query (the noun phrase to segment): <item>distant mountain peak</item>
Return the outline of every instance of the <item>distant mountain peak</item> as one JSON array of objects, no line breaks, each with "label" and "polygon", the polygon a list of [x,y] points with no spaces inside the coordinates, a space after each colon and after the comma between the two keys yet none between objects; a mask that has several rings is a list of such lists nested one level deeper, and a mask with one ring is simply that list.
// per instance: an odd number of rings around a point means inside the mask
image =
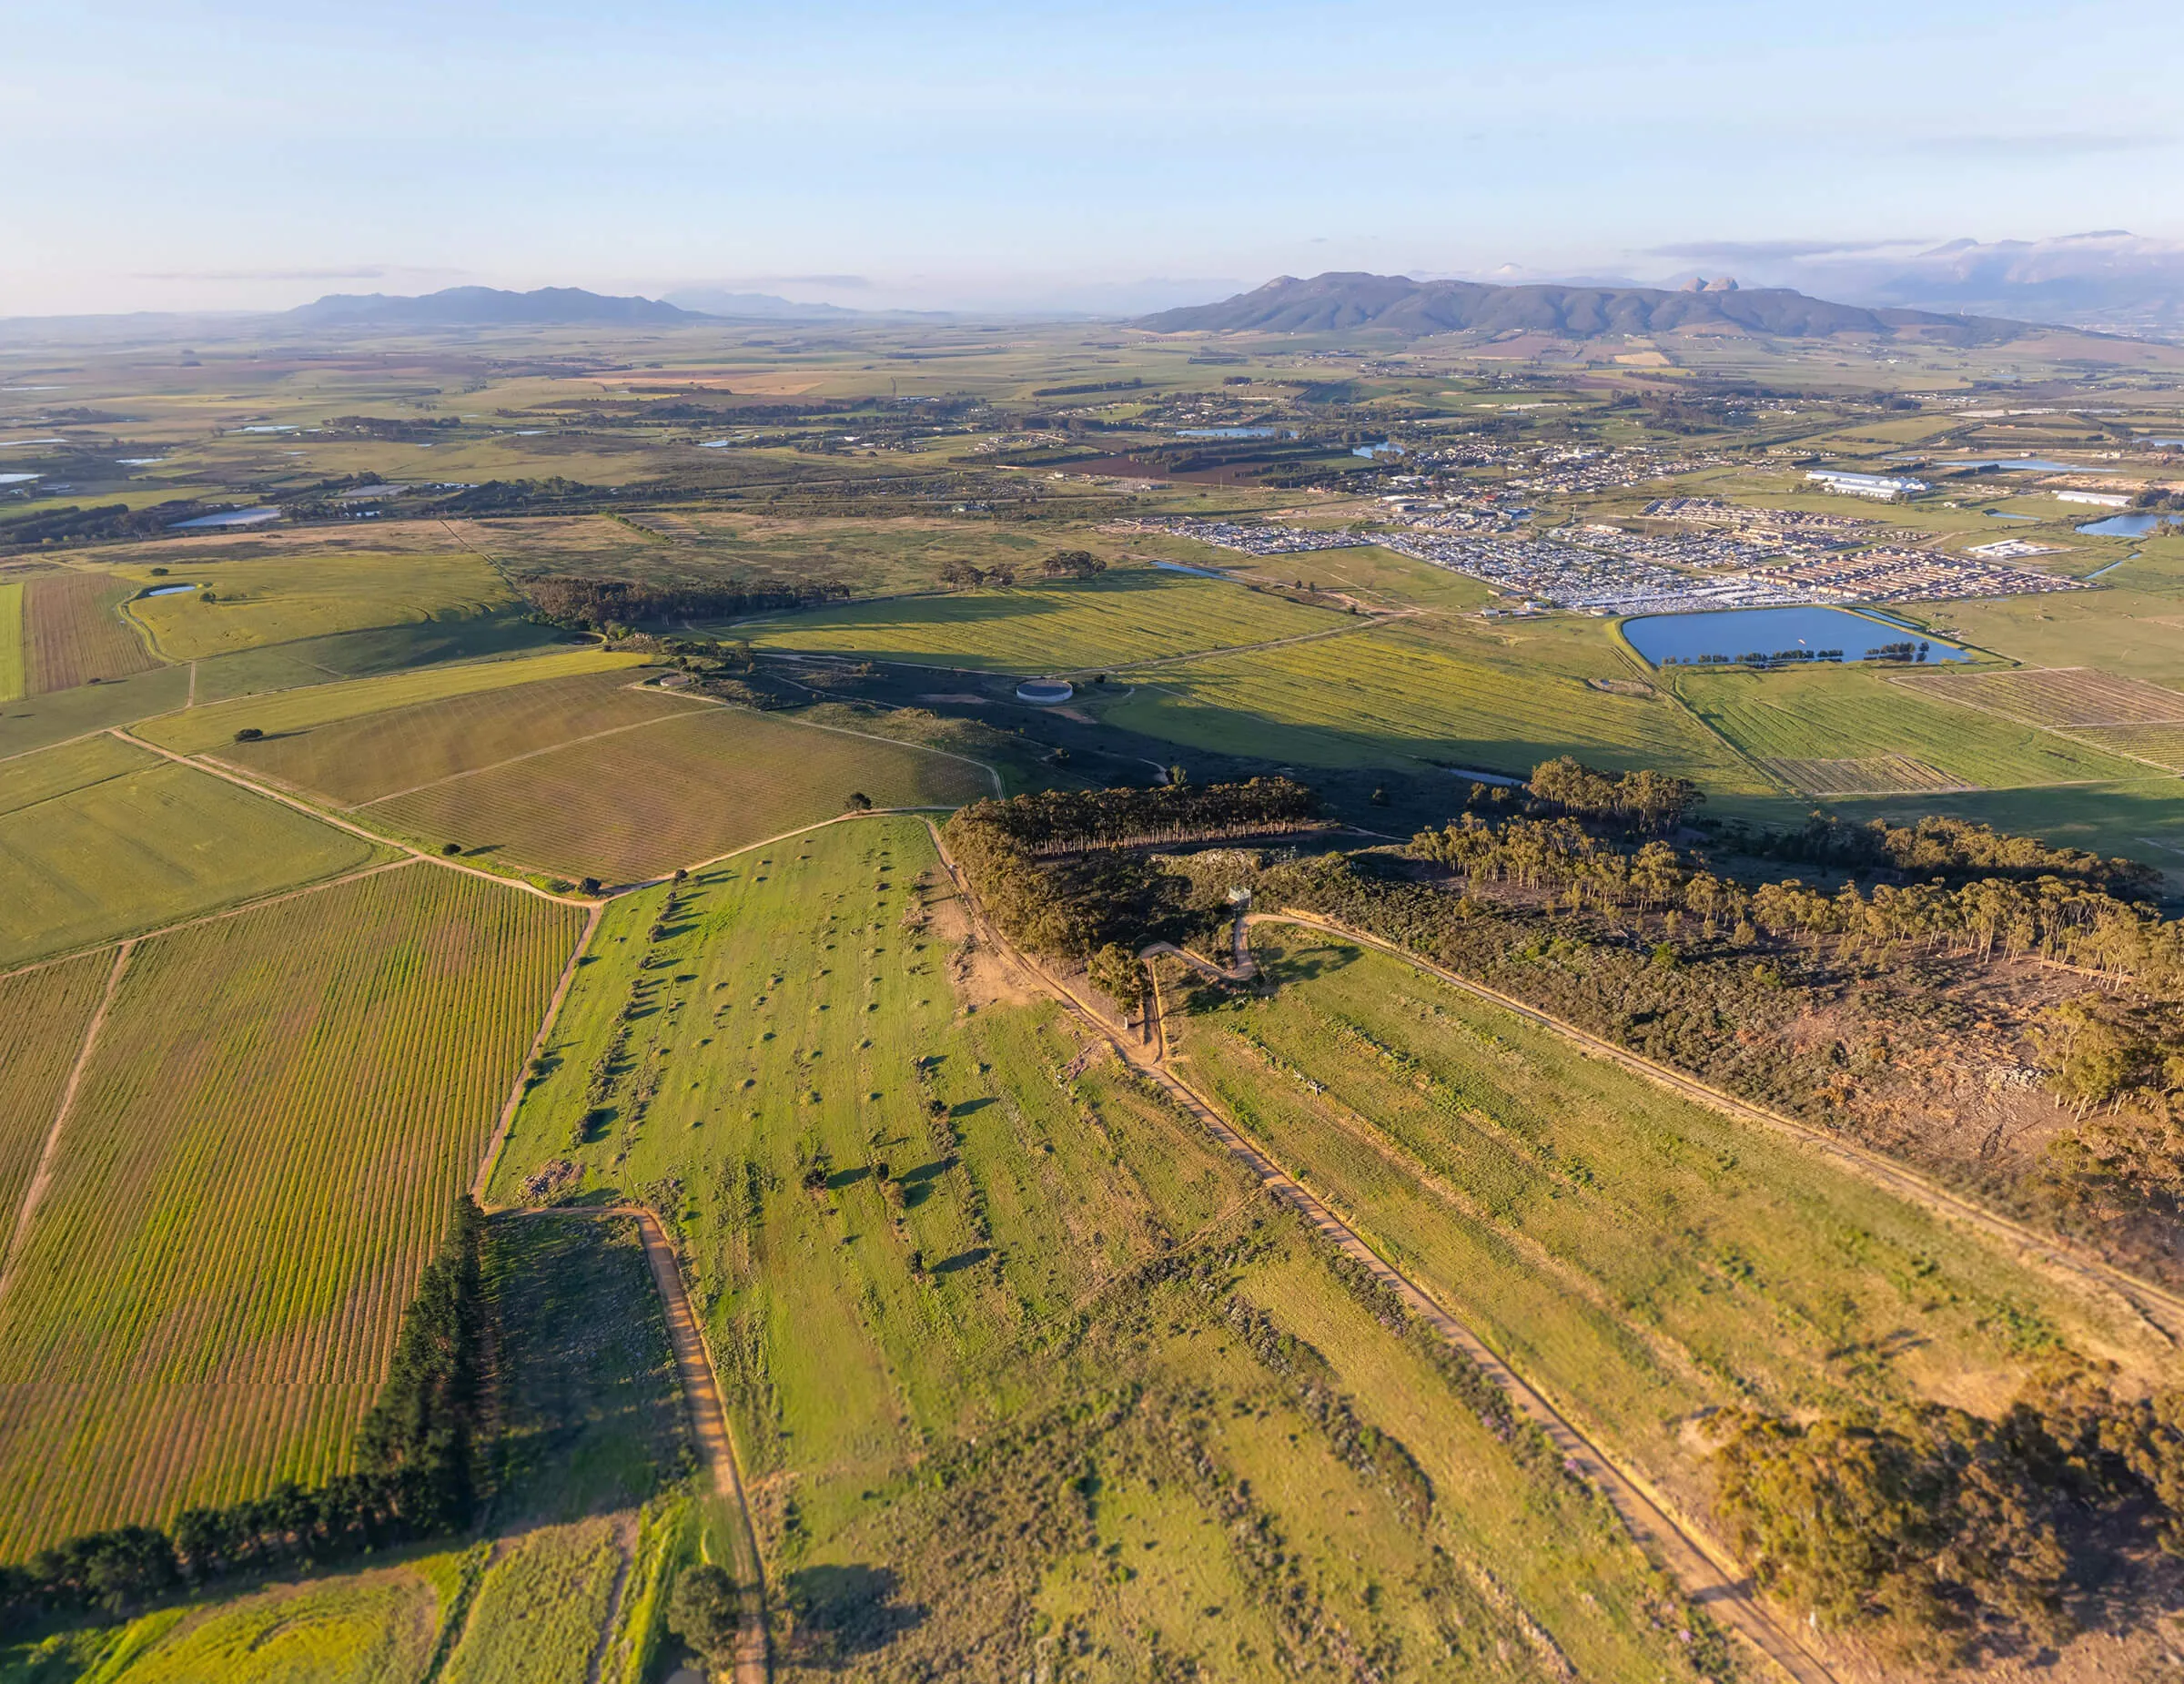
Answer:
[{"label": "distant mountain peak", "polygon": [[332,294],[285,313],[287,320],[307,325],[465,326],[612,324],[616,325],[663,325],[705,320],[700,314],[663,302],[642,298],[602,295],[576,288],[543,288],[523,292],[462,285],[420,296]]}]

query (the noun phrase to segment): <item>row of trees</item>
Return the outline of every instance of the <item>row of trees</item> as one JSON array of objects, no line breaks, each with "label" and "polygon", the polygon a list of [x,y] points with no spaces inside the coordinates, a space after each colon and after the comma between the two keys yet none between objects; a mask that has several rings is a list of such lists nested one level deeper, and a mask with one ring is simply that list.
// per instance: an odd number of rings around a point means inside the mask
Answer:
[{"label": "row of trees", "polygon": [[[1015,563],[1004,560],[984,567],[956,557],[944,563],[937,572],[940,582],[956,588],[975,588],[982,586],[1014,587],[1020,577]],[[1068,550],[1053,553],[1040,563],[1040,572],[1049,578],[1086,581],[1105,573],[1107,563],[1087,550]]]},{"label": "row of trees", "polygon": [[86,508],[72,505],[0,523],[0,545],[26,546],[109,540],[144,539],[163,536],[174,524],[207,512],[205,506],[195,501],[180,499],[134,510],[123,502]]},{"label": "row of trees", "polygon": [[1716,1454],[1720,1509],[1739,1551],[1763,1582],[1830,1626],[1876,1625],[1907,1647],[1963,1660],[1990,1634],[2050,1639],[2067,1632],[2066,1593],[2114,1573],[2119,1556],[2149,1530],[2168,1552],[2184,1555],[2184,1389],[2127,1401],[2084,1368],[2056,1368],[2041,1374],[1997,1421],[1930,1404],[1899,1408],[1876,1418],[1795,1420],[1746,1411],[1727,1419],[1728,1436]]},{"label": "row of trees", "polygon": [[1753,834],[1733,824],[1724,834],[1725,843],[1738,852],[1764,857],[1865,871],[1891,871],[1908,877],[1984,875],[2013,878],[2055,877],[2074,879],[2126,898],[2144,898],[2160,889],[2160,873],[2153,867],[2120,857],[2105,858],[2083,849],[2053,847],[2035,837],[1999,832],[1987,825],[1944,816],[1927,816],[1906,827],[1878,819],[1859,824],[1815,814],[1798,829]]},{"label": "row of trees", "polygon": [[424,1272],[401,1328],[389,1379],[357,1437],[358,1470],[308,1489],[289,1483],[252,1502],[184,1511],[168,1530],[137,1525],[80,1537],[41,1551],[24,1567],[0,1568],[0,1623],[10,1625],[59,1610],[114,1612],[225,1577],[347,1558],[395,1542],[461,1531],[471,1523],[477,1504],[476,1446],[484,1404],[482,1355],[487,1317],[482,1276],[483,1215],[467,1196],[457,1208],[448,1236]]},{"label": "row of trees", "polygon": [[1554,811],[1656,833],[1672,830],[1705,798],[1694,781],[1645,769],[1614,775],[1586,766],[1572,757],[1562,756],[1536,766],[1526,786],[1533,800]]},{"label": "row of trees", "polygon": [[552,623],[597,631],[611,625],[637,625],[692,620],[721,620],[757,613],[818,606],[850,597],[850,587],[838,582],[821,582],[795,588],[753,589],[660,585],[629,581],[550,574],[524,581],[521,587],[536,614]]},{"label": "row of trees", "polygon": [[1320,824],[1321,806],[1318,795],[1308,786],[1285,777],[1264,777],[1239,783],[1199,785],[1178,781],[1148,788],[1116,787],[1084,791],[1053,790],[979,803],[962,810],[953,823],[993,830],[1029,855],[1049,857],[1089,851],[1300,831]]}]

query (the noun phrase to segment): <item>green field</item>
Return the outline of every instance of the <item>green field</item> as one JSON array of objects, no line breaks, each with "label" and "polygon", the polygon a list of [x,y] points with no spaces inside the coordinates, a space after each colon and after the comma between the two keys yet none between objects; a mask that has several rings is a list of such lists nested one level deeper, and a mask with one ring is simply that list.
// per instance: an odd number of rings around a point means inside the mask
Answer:
[{"label": "green field", "polygon": [[369,864],[379,852],[373,845],[211,776],[101,735],[0,763],[0,871],[12,888],[0,910],[0,964],[13,964],[157,927]]},{"label": "green field", "polygon": [[590,1658],[611,1613],[612,1601],[624,1557],[615,1522],[602,1517],[530,1532],[510,1542],[481,1583],[460,1645],[440,1677],[446,1684],[586,1684]]},{"label": "green field", "polygon": [[130,602],[128,613],[166,659],[182,661],[228,654],[245,649],[397,624],[470,619],[494,612],[511,600],[507,585],[490,565],[467,550],[438,553],[352,553],[194,564],[178,555],[179,572],[171,579],[154,579],[142,567],[130,570],[140,584],[197,583],[200,590]]},{"label": "green field", "polygon": [[0,1119],[0,1257],[12,1241],[17,1215],[86,1029],[113,969],[113,954],[102,950],[0,978],[0,1072],[5,1072],[8,1102]]},{"label": "green field", "polygon": [[645,674],[622,669],[484,691],[276,734],[261,741],[230,745],[217,751],[220,759],[261,778],[303,789],[344,807],[367,804],[586,738],[614,733],[622,752],[641,755],[642,739],[630,731],[704,708],[704,703],[636,685]]},{"label": "green field", "polygon": [[466,875],[415,864],[143,942],[135,949],[89,1062],[0,1309],[0,1551],[10,1559],[57,1537],[241,1497],[345,1466],[355,1425],[374,1395],[413,1283],[474,1169],[581,921],[577,910]]},{"label": "green field", "polygon": [[160,666],[119,681],[102,683],[0,703],[0,761],[93,732],[98,732],[182,708],[188,695],[189,670],[187,666]]},{"label": "green field", "polygon": [[312,728],[375,713],[546,680],[588,674],[622,672],[649,664],[642,654],[610,654],[587,647],[553,650],[529,656],[438,665],[284,691],[276,695],[247,695],[177,713],[147,725],[141,734],[148,740],[186,754],[230,746],[238,728],[258,728],[269,736]]},{"label": "green field", "polygon": [[1080,670],[1326,631],[1342,623],[1336,615],[1225,583],[1146,568],[1127,568],[1080,583],[1028,583],[1017,588],[973,590],[744,623],[737,630],[763,649],[846,654],[934,666],[1034,674]]},{"label": "green field", "polygon": [[1198,1128],[1087,1046],[1055,1012],[957,995],[947,902],[925,903],[935,857],[922,825],[880,818],[817,831],[610,908],[494,1176],[496,1198],[595,1197],[638,1190],[671,1212],[731,1405],[776,1598],[796,1611],[776,1676],[1015,1676],[1057,1642],[1125,1677],[1154,1653],[1214,1679],[1344,1670],[1328,1634],[1338,1627],[1392,1679],[1456,1675],[1483,1679],[1694,1677],[1683,1612],[1590,1496],[1461,1405],[1417,1345],[1383,1326]]},{"label": "green field", "polygon": [[632,730],[576,742],[378,801],[361,812],[430,847],[453,842],[466,852],[509,865],[620,883],[660,875],[840,813],[849,794],[861,792],[878,806],[956,806],[994,793],[991,776],[978,765],[915,746],[791,723],[749,710],[714,705]]},{"label": "green field", "polygon": [[137,587],[130,581],[109,572],[69,572],[36,574],[25,583],[22,604],[27,688],[33,695],[64,691],[95,682],[106,682],[152,670],[159,664],[140,636],[122,617],[121,607]]},{"label": "green field", "polygon": [[1261,926],[1253,941],[1279,991],[1184,1019],[1180,1047],[1200,1086],[1385,1255],[1466,1321],[1500,1354],[1697,1513],[1707,1500],[1704,1439],[1684,1428],[1709,1410],[1741,1404],[1781,1413],[1845,1409],[1920,1396],[1985,1410],[2005,1403],[2038,1357],[2063,1346],[2147,1374],[2165,1372],[2170,1358],[2118,1304],[2060,1288],[2007,1253],[1829,1164],[1823,1157],[1584,1056],[1564,1039],[1386,957],[1297,931]]},{"label": "green field", "polygon": [[1680,673],[1673,680],[1677,692],[1696,715],[1753,756],[1762,759],[1851,759],[1897,754],[1913,756],[1961,782],[1986,789],[2128,779],[2143,774],[2131,763],[2092,746],[1989,715],[1934,701],[1909,687],[1857,667],[1784,672]]},{"label": "green field", "polygon": [[23,696],[25,687],[25,668],[23,633],[23,604],[25,586],[21,582],[0,582],[0,704]]},{"label": "green field", "polygon": [[1595,625],[1590,647],[1565,635],[1550,639],[1529,626],[1500,636],[1469,628],[1432,634],[1399,627],[1285,648],[1188,663],[1134,675],[1137,694],[1101,712],[1105,720],[1178,746],[1326,767],[1422,763],[1522,776],[1542,761],[1565,752],[1608,768],[1650,766],[1694,777],[1711,792],[1760,793],[1765,786],[1667,696],[1606,693],[1587,684],[1588,676],[1631,678]]},{"label": "green field", "polygon": [[239,697],[467,661],[516,658],[568,640],[568,634],[553,627],[538,625],[511,611],[454,620],[443,619],[335,634],[206,659],[194,664],[195,700],[200,705]]}]

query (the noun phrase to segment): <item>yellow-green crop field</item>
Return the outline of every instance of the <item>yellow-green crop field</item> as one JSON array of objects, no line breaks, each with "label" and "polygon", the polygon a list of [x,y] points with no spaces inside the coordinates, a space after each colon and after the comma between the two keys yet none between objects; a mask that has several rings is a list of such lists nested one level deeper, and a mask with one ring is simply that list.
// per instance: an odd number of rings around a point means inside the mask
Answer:
[{"label": "yellow-green crop field", "polygon": [[1013,589],[982,589],[828,610],[750,623],[741,629],[757,647],[773,650],[842,654],[935,666],[1032,674],[1087,669],[1322,632],[1342,624],[1342,617],[1235,584],[1134,566],[1085,583],[1029,584]]},{"label": "yellow-green crop field", "polygon": [[861,792],[879,806],[954,806],[995,792],[985,768],[935,750],[778,720],[753,711],[713,705],[611,735],[576,741],[376,802],[361,812],[426,846],[457,846],[509,865],[620,883],[658,875],[840,813],[849,795]]},{"label": "yellow-green crop field", "polygon": [[22,626],[29,694],[39,695],[67,690],[96,681],[106,682],[154,669],[159,664],[136,631],[122,616],[122,607],[137,587],[129,580],[110,573],[71,572],[40,574],[30,579],[24,587]]},{"label": "yellow-green crop field", "polygon": [[734,1419],[774,1598],[797,1611],[775,1675],[1016,1676],[1045,1654],[1162,1656],[1210,1679],[1261,1679],[1280,1668],[1341,1670],[1343,1653],[1370,1652],[1386,1679],[1695,1678],[1713,1652],[1597,1498],[1464,1401],[1418,1344],[1383,1324],[1199,1127],[1092,1049],[1055,1010],[961,991],[930,837],[915,820],[877,817],[814,830],[612,905],[561,1014],[492,1183],[499,1200],[647,1192],[672,1222]]},{"label": "yellow-green crop field", "polygon": [[[1694,777],[1711,792],[1764,793],[1765,786],[1668,696],[1609,693],[1592,687],[1579,673],[1522,660],[1478,638],[1433,637],[1391,628],[1289,647],[1188,663],[1136,675],[1137,693],[1102,713],[1111,722],[1182,746],[1282,759],[1308,767],[1389,765],[1409,760],[1521,775],[1538,763],[1564,752],[1609,768],[1650,766]],[[1603,645],[1601,673],[1612,671]]]},{"label": "yellow-green crop field", "polygon": [[11,701],[25,694],[25,666],[23,635],[23,608],[25,585],[19,581],[0,582],[0,702]]},{"label": "yellow-green crop field", "polygon": [[1350,1220],[1369,1243],[1472,1325],[1491,1346],[1697,1512],[1705,1503],[1704,1445],[1681,1429],[1707,1411],[1741,1403],[1781,1413],[1852,1408],[1925,1396],[1977,1408],[2007,1397],[2038,1358],[2065,1347],[2151,1375],[2170,1360],[2120,1304],[2069,1292],[1996,1245],[1833,1166],[1822,1156],[1671,1093],[1393,959],[1281,927],[1259,927],[1253,941],[1279,991],[1185,1018],[1180,1046],[1197,1080],[1271,1154]]},{"label": "yellow-green crop field", "polygon": [[625,671],[648,664],[646,655],[609,654],[588,648],[558,650],[511,659],[450,664],[318,685],[270,695],[250,695],[176,713],[147,723],[141,733],[147,739],[183,753],[197,753],[230,744],[238,729],[258,728],[268,735],[306,730],[366,715],[492,690],[580,675]]},{"label": "yellow-green crop field", "polygon": [[[375,1395],[416,1279],[470,1178],[582,921],[578,910],[485,879],[422,865],[405,866],[138,943],[91,1052],[0,1306],[0,1556],[14,1559],[56,1537],[262,1493],[285,1477],[308,1481],[346,1466],[353,1429]],[[56,1023],[81,1012],[81,979],[46,984]]]},{"label": "yellow-green crop field", "polygon": [[11,965],[153,928],[364,866],[381,853],[372,844],[204,772],[164,759],[140,747],[103,734],[0,763],[0,878],[10,888],[0,907],[0,964]]},{"label": "yellow-green crop field", "polygon": [[198,591],[134,600],[127,610],[167,659],[181,661],[220,655],[252,647],[393,624],[478,617],[511,602],[507,584],[488,563],[465,550],[435,554],[349,553],[317,557],[223,561],[191,566],[186,554],[178,554],[173,578],[154,581],[147,572],[140,583],[197,583]]},{"label": "yellow-green crop field", "polygon": [[97,951],[0,978],[0,1073],[4,1073],[8,1100],[0,1111],[0,1257],[12,1242],[16,1218],[86,1028],[115,964],[112,952]]},{"label": "yellow-green crop field", "polygon": [[1848,668],[1774,672],[1679,673],[1673,680],[1678,693],[1697,715],[1756,758],[1793,760],[1909,756],[1971,786],[1992,788],[2118,780],[2140,775],[2131,763],[2092,746],[1998,716],[1930,700],[1924,685],[1893,684],[1872,671]]},{"label": "yellow-green crop field", "polygon": [[217,757],[254,776],[312,793],[343,807],[364,806],[411,790],[523,758],[581,739],[622,733],[703,708],[707,704],[637,685],[643,675],[625,668],[484,691],[278,733],[261,740],[226,746]]},{"label": "yellow-green crop field", "polygon": [[446,1684],[586,1684],[592,1649],[599,1645],[624,1557],[614,1521],[603,1517],[532,1531],[513,1541],[506,1555],[496,1561],[480,1587],[462,1643],[440,1676]]}]

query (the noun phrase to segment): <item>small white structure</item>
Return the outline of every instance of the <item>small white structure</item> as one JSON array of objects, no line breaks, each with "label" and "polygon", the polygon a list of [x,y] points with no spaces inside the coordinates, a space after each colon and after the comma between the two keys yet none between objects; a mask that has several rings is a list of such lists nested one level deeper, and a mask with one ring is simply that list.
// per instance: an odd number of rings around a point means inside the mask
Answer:
[{"label": "small white structure", "polygon": [[1017,685],[1016,695],[1018,701],[1039,705],[1052,705],[1068,702],[1074,696],[1074,687],[1069,682],[1057,679],[1027,679]]},{"label": "small white structure", "polygon": [[2059,490],[2052,493],[2058,501],[2115,509],[2128,509],[2131,498],[2123,494],[2072,490]]}]

